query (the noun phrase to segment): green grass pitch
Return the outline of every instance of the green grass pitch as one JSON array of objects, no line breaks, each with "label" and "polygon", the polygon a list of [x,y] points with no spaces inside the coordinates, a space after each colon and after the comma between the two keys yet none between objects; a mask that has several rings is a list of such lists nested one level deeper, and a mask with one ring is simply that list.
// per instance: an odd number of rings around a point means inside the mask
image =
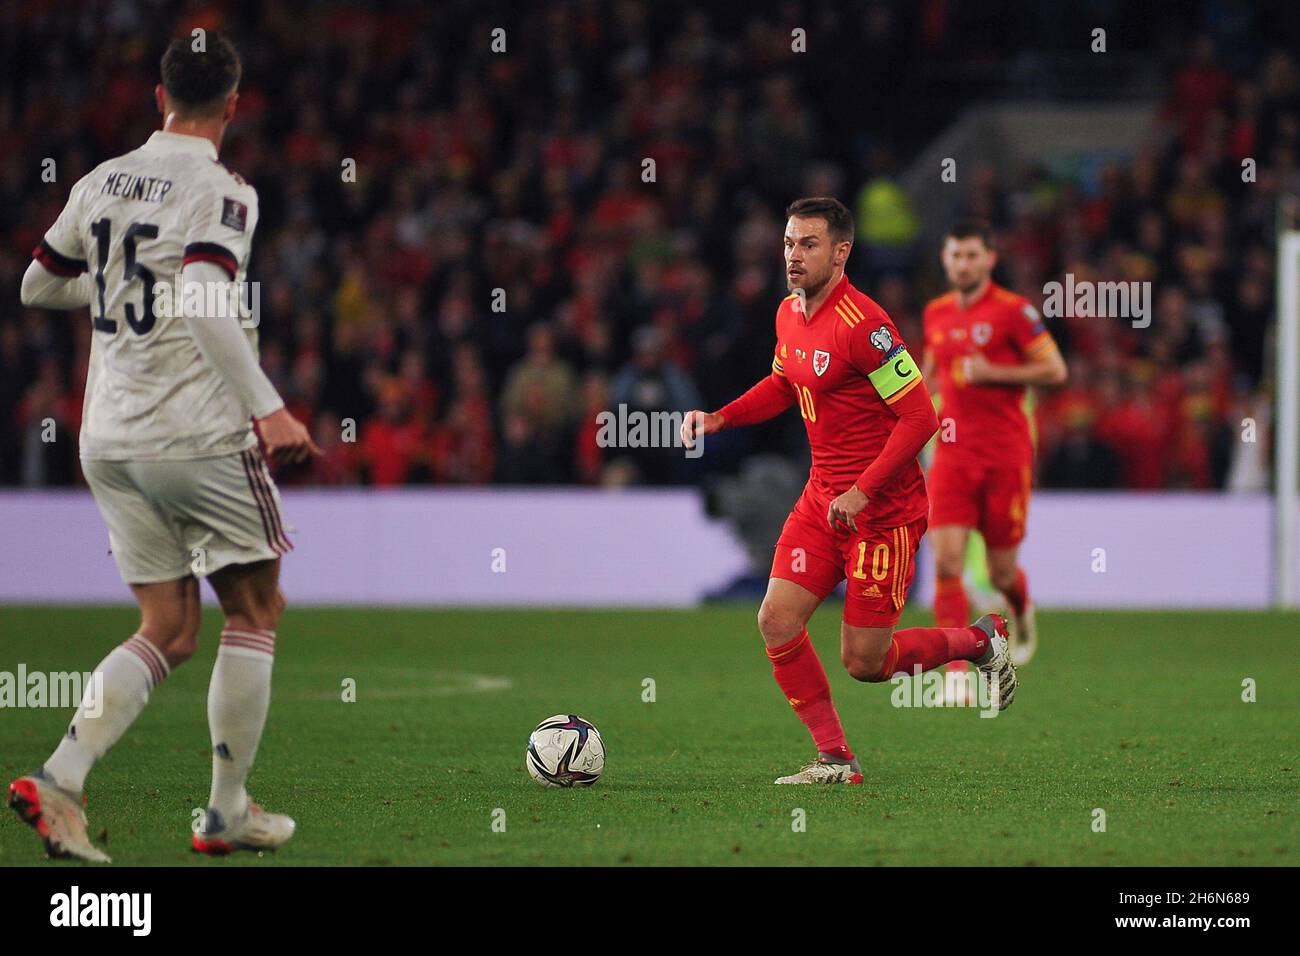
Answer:
[{"label": "green grass pitch", "polygon": [[[1024,669],[1015,705],[997,719],[980,719],[976,710],[894,708],[889,685],[857,685],[838,664],[838,605],[822,608],[811,625],[842,716],[867,778],[865,786],[778,788],[771,781],[809,758],[812,745],[771,678],[749,605],[689,611],[393,610],[291,608],[281,626],[271,716],[249,787],[257,800],[298,820],[296,839],[275,856],[208,860],[187,851],[192,811],[206,802],[210,771],[204,697],[220,621],[205,615],[200,654],[168,679],[134,727],[89,778],[90,820],[118,864],[207,866],[464,864],[1265,865],[1300,863],[1297,647],[1300,614],[1039,612],[1040,656]],[[0,609],[0,670],[85,671],[133,630],[136,614],[129,608]],[[537,721],[559,711],[593,719],[605,737],[609,757],[604,777],[590,790],[544,790],[531,781],[522,765],[526,737]],[[0,766],[7,780],[40,764],[67,725],[66,709],[0,710]],[[34,835],[7,811],[0,828],[0,865],[48,864]],[[1256,681],[1258,701],[1242,702],[1244,679]],[[643,702],[643,679],[654,679],[655,702]],[[347,678],[356,681],[356,702],[342,700]],[[1105,833],[1092,829],[1096,808],[1105,810]],[[496,810],[504,810],[504,833],[492,828]],[[801,808],[805,831],[792,827]]]}]

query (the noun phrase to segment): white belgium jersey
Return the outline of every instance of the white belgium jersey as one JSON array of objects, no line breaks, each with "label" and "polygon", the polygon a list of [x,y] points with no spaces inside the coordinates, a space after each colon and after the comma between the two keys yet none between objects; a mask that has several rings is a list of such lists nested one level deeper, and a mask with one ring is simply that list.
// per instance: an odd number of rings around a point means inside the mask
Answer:
[{"label": "white belgium jersey", "polygon": [[[74,186],[66,206],[39,246],[35,256],[50,272],[71,277],[89,270],[93,281],[90,306],[93,330],[80,441],[82,458],[108,460],[183,460],[238,452],[255,444],[249,410],[200,351],[176,306],[183,264],[206,261],[220,266],[233,282],[243,283],[259,209],[255,190],[219,163],[214,145],[205,138],[159,131],[138,149],[101,164]],[[256,330],[223,300],[224,316],[210,321],[244,322],[251,347],[256,351]]]}]

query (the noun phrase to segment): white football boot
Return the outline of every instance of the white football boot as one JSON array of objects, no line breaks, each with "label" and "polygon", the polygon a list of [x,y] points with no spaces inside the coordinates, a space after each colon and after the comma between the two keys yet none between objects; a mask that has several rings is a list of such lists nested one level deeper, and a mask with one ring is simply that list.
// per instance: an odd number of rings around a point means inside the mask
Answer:
[{"label": "white football boot", "polygon": [[294,819],[282,814],[269,813],[250,800],[243,816],[229,825],[216,810],[209,809],[202,828],[192,836],[194,851],[214,856],[223,856],[239,850],[247,850],[256,852],[276,850],[293,836],[296,825]]},{"label": "white football boot", "polygon": [[1001,614],[993,613],[984,615],[973,624],[989,635],[989,647],[982,660],[974,662],[988,682],[990,701],[995,703],[999,711],[1004,710],[1012,704],[1018,683],[1016,672],[1010,654],[1008,625],[1005,617]]},{"label": "white football boot", "polygon": [[1033,605],[1027,601],[1024,609],[1024,613],[1013,617],[1014,627],[1012,634],[1012,643],[1011,657],[1014,665],[1021,666],[1029,662],[1035,654],[1037,646],[1036,626]]},{"label": "white football boot", "polygon": [[48,854],[51,858],[72,858],[93,862],[111,863],[110,857],[91,843],[88,833],[88,825],[80,797],[59,787],[42,770],[19,778],[9,784],[9,804],[23,821],[33,828],[43,840]]},{"label": "white football boot", "polygon": [[864,779],[857,758],[845,762],[842,758],[820,753],[818,759],[810,763],[794,774],[777,778],[774,783],[783,785],[790,784],[862,784]]}]

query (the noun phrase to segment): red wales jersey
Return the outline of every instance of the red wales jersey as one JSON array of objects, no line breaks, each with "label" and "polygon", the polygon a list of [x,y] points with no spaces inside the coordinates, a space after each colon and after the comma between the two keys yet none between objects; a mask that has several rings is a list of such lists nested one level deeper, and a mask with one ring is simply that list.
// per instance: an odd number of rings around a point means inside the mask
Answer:
[{"label": "red wales jersey", "polygon": [[936,455],[979,456],[993,446],[999,455],[1021,464],[1033,462],[1033,444],[1030,423],[1024,407],[1025,386],[969,385],[962,374],[962,359],[980,351],[993,364],[1017,364],[1044,357],[1057,347],[1036,309],[1028,300],[991,282],[983,295],[966,309],[961,306],[955,291],[930,301],[923,314],[924,341],[938,372],[941,402],[940,419],[953,419],[956,440],[936,443]]},{"label": "red wales jersey", "polygon": [[[921,384],[921,375],[888,315],[844,277],[810,319],[803,314],[801,297],[790,294],[777,309],[774,373],[789,382],[808,433],[812,460],[808,489],[816,495],[823,513],[833,499],[850,488],[876,460],[899,419],[891,406]],[[928,500],[920,464],[913,457],[879,488],[866,489],[870,500],[863,515],[869,523],[893,527],[911,522],[928,514]]]}]

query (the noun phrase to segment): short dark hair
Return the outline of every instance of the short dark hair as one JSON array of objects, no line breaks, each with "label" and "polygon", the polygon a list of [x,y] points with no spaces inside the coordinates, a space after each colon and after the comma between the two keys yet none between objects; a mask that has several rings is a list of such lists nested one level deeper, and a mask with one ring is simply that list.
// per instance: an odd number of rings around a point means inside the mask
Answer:
[{"label": "short dark hair", "polygon": [[820,218],[826,221],[829,234],[835,242],[847,241],[851,243],[854,239],[855,226],[852,214],[842,202],[832,197],[808,197],[795,200],[786,209],[787,218]]},{"label": "short dark hair", "polygon": [[949,238],[960,240],[978,237],[988,249],[994,249],[993,232],[992,228],[986,221],[978,219],[962,219],[953,223],[945,234],[945,241]]},{"label": "short dark hair", "polygon": [[161,73],[162,83],[168,95],[175,104],[186,112],[204,114],[220,111],[226,97],[237,88],[242,74],[241,60],[233,45],[220,33],[209,31],[206,35],[202,52],[194,50],[194,39],[188,35],[173,40],[161,59]]}]

